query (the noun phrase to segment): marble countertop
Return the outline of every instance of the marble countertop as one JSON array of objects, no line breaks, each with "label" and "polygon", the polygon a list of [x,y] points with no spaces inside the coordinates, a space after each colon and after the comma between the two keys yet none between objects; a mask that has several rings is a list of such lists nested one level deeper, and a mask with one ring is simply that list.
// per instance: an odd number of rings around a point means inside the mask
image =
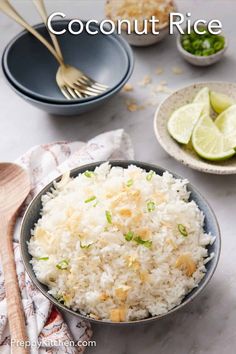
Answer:
[{"label": "marble countertop", "polygon": [[[94,338],[97,342],[96,348],[88,348],[86,353],[91,354],[227,354],[235,353],[236,341],[236,236],[235,232],[236,198],[236,176],[215,176],[196,172],[180,164],[167,155],[156,141],[153,130],[153,117],[157,104],[164,96],[158,92],[155,97],[157,103],[135,112],[128,112],[126,105],[127,97],[135,98],[140,106],[150,98],[150,87],[141,87],[137,84],[146,75],[153,76],[153,84],[157,85],[161,80],[166,80],[171,90],[196,81],[219,80],[236,81],[236,50],[235,22],[236,4],[235,0],[177,0],[179,10],[183,12],[191,11],[194,18],[218,19],[222,20],[224,31],[229,39],[229,49],[223,61],[212,67],[199,69],[188,65],[180,58],[175,48],[175,38],[172,36],[158,45],[148,48],[134,50],[136,61],[135,70],[131,80],[135,87],[134,93],[119,94],[105,106],[96,111],[76,117],[69,117],[50,116],[29,105],[13,93],[0,72],[0,161],[13,160],[33,145],[58,140],[86,140],[102,132],[122,127],[131,135],[137,159],[156,163],[186,177],[200,189],[214,209],[219,221],[222,232],[222,253],[218,268],[207,289],[191,304],[174,314],[153,324],[137,327],[116,328],[107,326],[94,326]],[[70,17],[77,15],[83,18],[102,18],[104,0],[89,0],[48,1],[49,11],[62,10]],[[0,14],[0,54],[12,37],[20,30],[19,26]],[[34,9],[28,1],[18,0],[14,2],[32,23],[39,22]],[[180,76],[173,74],[172,68],[176,66],[182,68],[183,72]],[[164,68],[164,73],[160,76],[155,75],[155,68],[159,66]]]}]

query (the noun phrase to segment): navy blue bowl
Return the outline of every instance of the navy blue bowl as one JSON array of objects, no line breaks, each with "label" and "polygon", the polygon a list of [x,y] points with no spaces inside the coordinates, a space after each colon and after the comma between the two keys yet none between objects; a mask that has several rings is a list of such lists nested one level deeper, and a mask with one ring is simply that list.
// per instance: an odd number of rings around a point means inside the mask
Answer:
[{"label": "navy blue bowl", "polygon": [[[219,227],[215,214],[205,199],[194,186],[189,183],[188,185],[188,189],[191,193],[190,200],[194,200],[205,215],[205,221],[204,228],[205,232],[210,233],[216,237],[214,244],[208,246],[209,253],[214,252],[215,256],[206,264],[206,274],[199,284],[197,288],[193,289],[183,300],[181,304],[177,306],[164,315],[155,316],[140,320],[129,322],[114,323],[107,321],[95,320],[81,314],[66,307],[49,294],[48,293],[48,288],[37,280],[30,262],[31,256],[28,252],[28,248],[27,243],[30,239],[31,235],[31,231],[38,220],[40,216],[40,211],[42,207],[41,197],[53,187],[53,182],[51,182],[36,196],[27,209],[22,222],[20,239],[21,251],[24,265],[34,285],[54,304],[60,308],[74,315],[92,322],[115,325],[141,324],[157,320],[160,318],[172,313],[189,303],[201,293],[208,283],[213,275],[217,266],[220,254],[221,246],[221,239]],[[147,171],[154,170],[157,174],[162,175],[166,170],[158,166],[146,163],[135,161],[112,161],[109,163],[113,166],[118,166],[126,168],[131,164],[135,165]],[[92,171],[103,162],[96,162],[94,163],[76,168],[71,171],[71,177],[75,177],[79,174],[88,170]],[[171,172],[176,178],[183,178]],[[61,177],[60,177],[55,180],[59,181]]]},{"label": "navy blue bowl", "polygon": [[[107,92],[111,91],[123,81],[129,70],[132,55],[132,51],[128,44],[122,37],[115,34],[105,35],[99,31],[99,26],[94,24],[89,26],[98,31],[98,34],[93,36],[84,31],[79,35],[73,35],[68,32],[57,37],[60,44],[65,62],[78,68],[98,82],[105,84],[109,87]],[[2,65],[7,76],[16,87],[25,94],[29,95],[33,98],[54,103],[68,103],[57,86],[55,78],[58,67],[58,63],[46,47],[27,31],[22,31],[5,48],[2,60]],[[47,30],[44,24],[39,24],[34,27],[50,42],[50,38]],[[57,30],[61,30],[68,25],[69,20],[63,20],[53,22],[53,27]],[[82,99],[74,100],[74,104]],[[88,100],[87,97],[81,101]]]}]

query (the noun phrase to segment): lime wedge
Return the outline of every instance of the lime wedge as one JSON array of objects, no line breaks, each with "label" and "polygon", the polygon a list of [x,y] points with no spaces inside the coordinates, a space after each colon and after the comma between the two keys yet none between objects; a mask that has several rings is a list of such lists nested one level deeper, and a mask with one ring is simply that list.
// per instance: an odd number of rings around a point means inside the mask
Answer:
[{"label": "lime wedge", "polygon": [[193,129],[199,118],[201,114],[204,105],[196,103],[191,103],[193,104],[188,104],[181,107],[175,111],[174,111],[169,120],[167,126],[169,133],[174,139],[180,143],[185,144],[187,144],[190,140],[192,133]]},{"label": "lime wedge", "polygon": [[199,103],[203,104],[204,108],[203,109],[203,113],[207,114],[208,116],[210,113],[210,103],[209,88],[207,87],[205,87],[199,91],[195,97],[193,101],[195,103]]},{"label": "lime wedge", "polygon": [[212,91],[210,93],[210,99],[211,105],[214,111],[219,114],[226,110],[227,109],[231,106],[236,103],[232,98],[224,94]]},{"label": "lime wedge", "polygon": [[204,114],[201,117],[195,127],[192,136],[192,143],[195,150],[202,158],[209,160],[216,161],[225,160],[231,157],[235,154],[235,150],[228,148],[229,144],[227,140],[224,136],[219,130],[216,126],[213,121],[208,115]]},{"label": "lime wedge", "polygon": [[235,148],[236,148],[236,104],[230,107],[220,114],[215,121],[215,123],[218,128],[221,132],[227,139],[229,141],[230,147]]}]

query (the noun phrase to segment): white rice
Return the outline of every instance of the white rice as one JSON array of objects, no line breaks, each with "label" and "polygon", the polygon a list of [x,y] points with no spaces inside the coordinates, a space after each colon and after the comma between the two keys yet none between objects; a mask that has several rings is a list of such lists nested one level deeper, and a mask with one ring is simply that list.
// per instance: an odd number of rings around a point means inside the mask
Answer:
[{"label": "white rice", "polygon": [[209,256],[206,246],[214,240],[213,236],[203,233],[204,216],[194,201],[189,201],[189,193],[186,188],[188,181],[174,178],[170,173],[166,172],[161,176],[147,172],[133,165],[127,168],[113,167],[106,163],[98,167],[93,175],[81,174],[73,179],[66,175],[56,184],[51,192],[42,197],[43,206],[40,218],[34,228],[29,244],[29,252],[33,256],[32,263],[37,279],[49,287],[49,293],[61,301],[68,307],[97,319],[116,321],[130,321],[156,315],[164,314],[181,302],[185,295],[198,285],[206,270],[204,265]]}]

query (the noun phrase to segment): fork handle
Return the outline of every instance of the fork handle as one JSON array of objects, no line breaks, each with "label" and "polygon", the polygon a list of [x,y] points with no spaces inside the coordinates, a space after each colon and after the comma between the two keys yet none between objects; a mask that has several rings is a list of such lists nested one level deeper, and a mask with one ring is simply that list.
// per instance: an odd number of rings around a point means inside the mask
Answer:
[{"label": "fork handle", "polygon": [[23,19],[15,9],[9,2],[8,0],[0,0],[0,10],[3,12],[12,19],[23,27],[39,40],[43,45],[47,47],[47,48],[59,63],[61,65],[65,64],[64,63],[60,56],[59,56],[55,50],[47,40],[36,30]]},{"label": "fork handle", "polygon": [[[42,0],[33,0],[33,2],[35,5],[41,17],[47,28],[47,19],[48,17],[44,1]],[[63,56],[61,50],[57,37],[51,32],[48,30],[50,36],[53,43],[55,49],[59,57],[63,60]]]}]

